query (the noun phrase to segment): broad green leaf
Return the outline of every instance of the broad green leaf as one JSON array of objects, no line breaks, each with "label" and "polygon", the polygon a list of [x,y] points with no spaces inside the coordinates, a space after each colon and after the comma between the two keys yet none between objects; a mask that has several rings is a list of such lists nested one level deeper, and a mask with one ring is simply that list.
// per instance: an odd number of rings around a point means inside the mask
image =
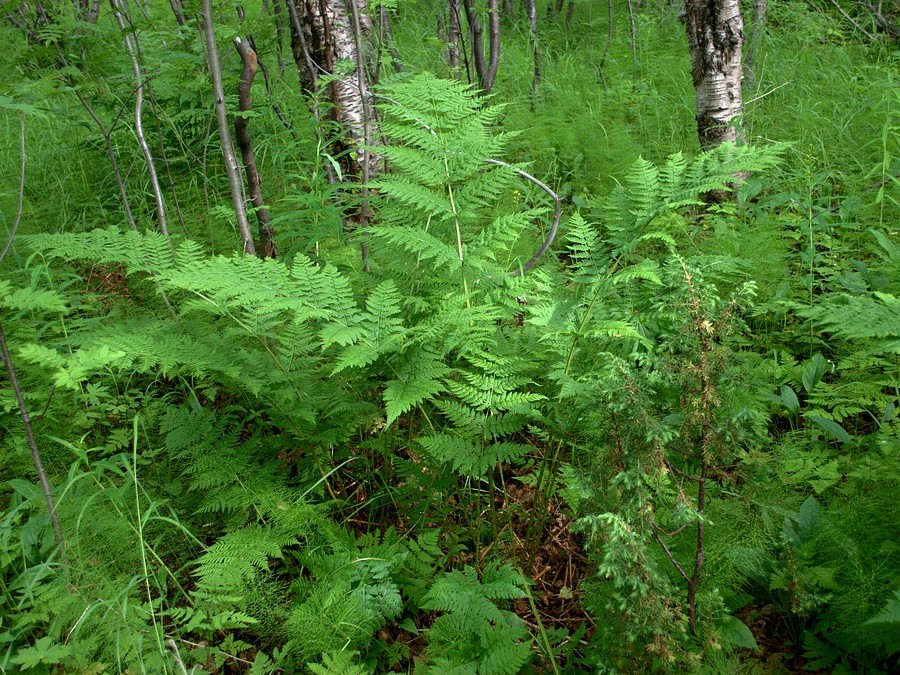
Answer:
[{"label": "broad green leaf", "polygon": [[839,424],[833,420],[828,419],[817,415],[812,415],[808,418],[814,422],[833,438],[844,443],[850,443],[852,439],[848,432]]},{"label": "broad green leaf", "polygon": [[816,353],[806,364],[803,369],[802,378],[802,385],[808,394],[819,382],[828,370],[829,363],[820,353]]},{"label": "broad green leaf", "polygon": [[822,509],[818,502],[814,497],[810,496],[804,501],[799,510],[797,516],[797,520],[801,536],[804,541],[808,540],[813,533],[819,528],[822,520]]},{"label": "broad green leaf", "polygon": [[731,646],[745,648],[757,651],[759,650],[757,643],[750,629],[739,619],[733,616],[726,616],[716,621],[716,626],[719,636],[723,642]]},{"label": "broad green leaf", "polygon": [[781,394],[780,401],[789,412],[794,415],[798,414],[800,410],[800,404],[795,392],[789,385],[786,384],[781,387]]}]

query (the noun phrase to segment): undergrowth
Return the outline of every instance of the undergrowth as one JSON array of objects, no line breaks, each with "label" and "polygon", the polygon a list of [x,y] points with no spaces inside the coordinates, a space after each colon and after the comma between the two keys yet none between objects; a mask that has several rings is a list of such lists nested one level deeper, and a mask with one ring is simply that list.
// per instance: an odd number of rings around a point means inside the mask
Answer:
[{"label": "undergrowth", "polygon": [[[425,2],[395,8],[395,47],[408,68],[385,76],[378,90],[379,152],[391,169],[368,184],[370,226],[355,231],[342,220],[360,195],[328,181],[337,151],[309,111],[322,104],[273,76],[273,97],[252,116],[279,237],[279,259],[261,260],[236,254],[227,191],[206,114],[210,100],[200,48],[153,14],[141,34],[161,117],[153,137],[171,162],[167,195],[183,205],[170,238],[153,232],[153,207],[130,126],[117,122],[112,134],[141,228],[127,229],[105,161],[103,139],[72,97],[75,86],[110,120],[127,101],[126,65],[104,25],[58,24],[73,31],[69,70],[50,72],[56,37],[17,41],[12,76],[22,88],[0,90],[2,175],[17,176],[19,115],[24,115],[28,168],[22,224],[0,278],[2,325],[51,483],[66,546],[58,549],[11,386],[0,389],[4,435],[0,443],[0,670],[7,672],[561,672],[893,670],[900,654],[896,493],[900,479],[900,274],[896,57],[885,44],[858,45],[836,17],[797,3],[773,7],[744,121],[751,143],[699,153],[694,139],[692,97],[683,33],[668,9],[645,8],[635,15],[636,51],[623,8],[601,73],[608,16],[589,4],[546,23],[541,95],[531,99],[527,31],[510,21],[495,96],[486,103],[462,82],[419,71],[447,72],[420,38],[422,15],[438,10]],[[566,211],[551,249],[532,268],[528,261],[556,226],[554,207],[532,173],[564,197]],[[242,27],[274,45],[273,25],[253,9]],[[11,225],[19,195],[3,188],[2,220]],[[274,75],[280,54],[262,51]]]}]

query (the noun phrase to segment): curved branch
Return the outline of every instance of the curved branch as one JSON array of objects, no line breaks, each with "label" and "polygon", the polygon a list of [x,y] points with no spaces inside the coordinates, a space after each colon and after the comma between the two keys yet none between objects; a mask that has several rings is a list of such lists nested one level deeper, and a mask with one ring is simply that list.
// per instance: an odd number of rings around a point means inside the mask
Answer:
[{"label": "curved branch", "polygon": [[144,88],[143,79],[137,53],[137,49],[125,23],[124,13],[127,17],[127,8],[120,4],[120,0],[110,0],[115,18],[123,34],[124,43],[131,60],[133,73],[137,84],[135,99],[135,133],[146,162],[152,190],[156,204],[160,231],[164,236],[169,236],[165,213],[165,205],[155,166],[155,162],[147,142],[143,126]]},{"label": "curved branch", "polygon": [[542,189],[554,199],[555,205],[554,216],[549,233],[542,244],[526,263],[512,273],[514,277],[524,274],[534,266],[552,245],[557,233],[562,213],[562,198],[543,182],[521,169],[499,160],[485,159],[485,162],[493,165],[506,167],[512,170],[520,176],[530,181]]}]

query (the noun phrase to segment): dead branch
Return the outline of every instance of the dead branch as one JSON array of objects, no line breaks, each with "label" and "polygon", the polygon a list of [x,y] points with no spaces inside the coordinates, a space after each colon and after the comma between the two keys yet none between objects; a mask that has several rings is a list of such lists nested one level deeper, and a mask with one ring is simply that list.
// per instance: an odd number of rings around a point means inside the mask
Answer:
[{"label": "dead branch", "polygon": [[240,115],[235,116],[234,123],[236,141],[241,152],[249,191],[250,201],[254,207],[259,229],[259,256],[263,258],[275,258],[277,254],[274,239],[274,229],[271,223],[271,217],[266,207],[261,188],[261,180],[256,163],[248,121],[246,114],[252,112],[251,86],[258,68],[257,54],[249,42],[238,37],[235,41],[235,46],[242,60],[243,65],[238,87]]},{"label": "dead branch", "polygon": [[122,4],[123,0],[110,0],[116,20],[123,34],[123,41],[132,63],[132,68],[137,86],[135,98],[135,133],[146,162],[152,190],[156,204],[159,229],[162,234],[168,236],[168,229],[166,220],[164,199],[159,182],[155,166],[155,162],[146,139],[143,123],[144,85],[137,53],[137,49],[125,22],[125,18],[128,14],[126,5]]},{"label": "dead branch", "polygon": [[215,99],[215,105],[221,148],[227,171],[234,210],[242,240],[244,254],[257,255],[249,225],[237,159],[233,146],[227,118],[224,93],[212,18],[211,0],[202,0],[202,12],[206,42],[208,63],[212,81]]}]

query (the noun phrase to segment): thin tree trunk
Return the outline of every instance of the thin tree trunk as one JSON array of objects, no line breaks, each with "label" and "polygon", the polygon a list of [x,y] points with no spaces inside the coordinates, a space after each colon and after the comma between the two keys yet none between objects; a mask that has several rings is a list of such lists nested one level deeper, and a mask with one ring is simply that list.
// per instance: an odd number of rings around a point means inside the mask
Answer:
[{"label": "thin tree trunk", "polygon": [[80,4],[82,9],[80,17],[83,21],[96,24],[99,14],[100,0],[91,0],[88,3],[86,0]]},{"label": "thin tree trunk", "polygon": [[170,4],[179,27],[183,27],[186,25],[186,21],[182,4],[181,0],[170,0]]},{"label": "thin tree trunk", "polygon": [[273,20],[276,32],[276,51],[279,76],[283,76],[285,67],[283,56],[283,26],[281,4],[278,0],[273,0]]},{"label": "thin tree trunk", "polygon": [[489,24],[489,33],[488,58],[486,62],[483,41],[484,30],[479,20],[475,5],[475,0],[463,0],[472,40],[472,50],[476,73],[482,94],[486,96],[490,94],[495,81],[499,63],[500,48],[498,0],[488,0]]},{"label": "thin tree trunk", "polygon": [[460,0],[449,0],[448,45],[448,63],[452,74],[457,80],[459,76],[461,31],[460,24]]},{"label": "thin tree trunk", "polygon": [[692,77],[696,93],[697,127],[701,147],[708,149],[725,142],[736,142],[744,135],[739,125],[742,108],[741,82],[742,78],[741,58],[743,42],[743,22],[737,0],[686,0],[686,26],[691,55]]},{"label": "thin tree trunk", "polygon": [[498,70],[500,54],[500,21],[498,4],[498,0],[488,0],[489,26],[489,58],[487,74],[487,80],[488,88],[485,94],[489,94],[493,87]]},{"label": "thin tree trunk", "polygon": [[220,142],[228,176],[232,200],[245,254],[255,255],[256,251],[248,220],[237,158],[233,146],[227,118],[224,93],[212,18],[211,0],[202,0],[202,11],[207,50],[207,56],[213,87]]},{"label": "thin tree trunk", "polygon": [[475,0],[463,0],[470,32],[473,60],[476,76],[484,94],[485,92],[485,83],[487,71],[487,67],[485,62],[483,44],[483,28],[478,17],[475,5]]},{"label": "thin tree trunk", "polygon": [[156,205],[158,224],[160,231],[163,235],[169,236],[164,198],[161,189],[153,157],[146,139],[143,123],[144,91],[144,83],[137,52],[137,48],[125,23],[125,19],[128,15],[127,5],[121,4],[124,0],[110,0],[114,13],[115,18],[123,34],[124,43],[132,63],[132,69],[136,84],[134,117],[135,121],[135,133],[147,165],[150,182]]},{"label": "thin tree trunk", "polygon": [[55,505],[49,480],[43,465],[40,451],[36,443],[28,409],[26,405],[8,349],[6,338],[0,321],[0,348],[2,355],[25,429],[27,442],[31,451],[33,464],[39,479],[49,513],[50,520],[61,561],[68,568],[68,563],[65,548],[65,543],[56,512]]},{"label": "thin tree trunk", "polygon": [[633,0],[627,0],[627,4],[630,23],[630,32],[632,57],[633,77],[636,81],[639,75],[638,70],[637,47],[636,12],[633,2]]},{"label": "thin tree trunk", "polygon": [[104,140],[106,151],[118,189],[123,211],[130,228],[134,231],[139,231],[133,214],[123,178],[117,159],[109,130],[78,89],[73,87],[74,93],[97,126]]},{"label": "thin tree trunk", "polygon": [[530,36],[533,56],[532,100],[532,108],[534,106],[539,94],[541,79],[541,56],[537,32],[537,23],[536,0],[528,0],[528,9]]},{"label": "thin tree trunk", "polygon": [[319,72],[312,58],[310,50],[305,38],[304,29],[299,17],[295,0],[284,0],[288,9],[291,28],[291,40],[292,52],[297,68],[302,87],[309,93],[315,96],[318,90],[316,83]]},{"label": "thin tree trunk", "polygon": [[565,0],[555,0],[555,2],[551,0],[548,4],[547,12],[548,18],[552,19],[553,17],[561,14],[562,10]]},{"label": "thin tree trunk", "polygon": [[601,59],[599,65],[599,70],[600,76],[604,89],[608,87],[604,71],[606,60],[610,51],[612,42],[615,34],[615,21],[614,0],[608,0],[608,29],[606,45]]},{"label": "thin tree trunk", "polygon": [[[40,482],[61,561],[68,568],[64,539],[58,519],[49,479],[43,466],[41,454],[35,439],[28,409],[24,399],[13,363],[10,356],[4,331],[0,321],[0,352],[15,396],[26,433],[26,438],[31,452],[33,464]],[[24,114],[20,113],[20,176],[17,212],[6,243],[0,255],[0,263],[11,247],[20,222],[23,210],[26,173],[25,128]]]},{"label": "thin tree trunk", "polygon": [[708,469],[707,462],[704,457],[701,461],[701,470],[698,481],[697,513],[701,515],[697,519],[696,546],[693,571],[688,583],[687,596],[689,625],[690,635],[696,635],[697,629],[697,610],[696,599],[704,564],[705,552],[705,507],[707,484],[707,475]]},{"label": "thin tree trunk", "polygon": [[[251,202],[255,209],[259,230],[259,256],[263,258],[275,258],[277,254],[274,239],[274,229],[271,223],[271,218],[264,201],[261,189],[261,182],[256,163],[247,118],[243,115],[239,115],[234,118],[235,137],[241,151]],[[251,87],[258,67],[257,56],[249,42],[236,37],[235,45],[243,64],[238,88],[239,98],[239,110],[244,114],[252,111]]]}]

